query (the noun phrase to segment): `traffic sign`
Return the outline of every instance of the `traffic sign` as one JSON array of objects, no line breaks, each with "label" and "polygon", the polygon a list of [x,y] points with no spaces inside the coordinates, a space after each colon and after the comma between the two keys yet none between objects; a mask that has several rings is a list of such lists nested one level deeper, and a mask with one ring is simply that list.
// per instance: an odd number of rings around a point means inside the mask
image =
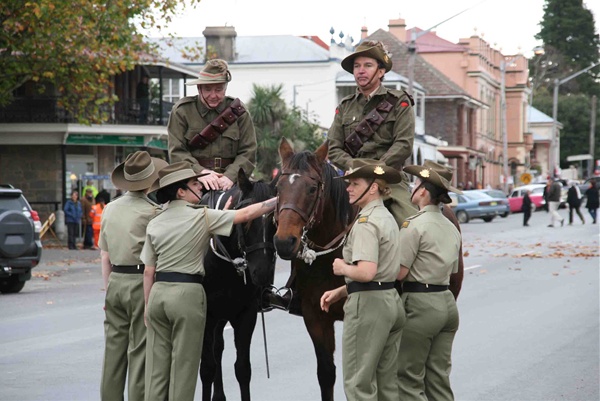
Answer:
[{"label": "traffic sign", "polygon": [[526,185],[527,185],[531,182],[532,178],[531,174],[527,173],[523,173],[520,177],[521,182]]}]

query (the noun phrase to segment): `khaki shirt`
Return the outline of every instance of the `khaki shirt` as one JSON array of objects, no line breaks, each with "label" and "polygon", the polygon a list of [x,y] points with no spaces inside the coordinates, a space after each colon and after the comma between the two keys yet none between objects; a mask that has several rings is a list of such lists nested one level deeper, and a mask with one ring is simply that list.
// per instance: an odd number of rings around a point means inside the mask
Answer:
[{"label": "khaki shirt", "polygon": [[143,248],[141,258],[145,265],[156,267],[156,272],[174,272],[204,275],[205,271],[203,264],[204,258],[208,249],[210,234],[229,236],[232,230],[235,211],[222,211],[194,205],[182,200],[175,200],[170,202],[165,210],[158,216],[150,222],[146,231],[146,241]]},{"label": "khaki shirt", "polygon": [[461,243],[461,235],[457,229],[441,212],[439,206],[433,205],[428,205],[415,215],[409,218],[404,222],[400,231],[400,264],[409,268],[409,272],[405,280],[424,284],[441,285],[448,285],[450,274],[458,272],[459,255]]},{"label": "khaki shirt", "polygon": [[[398,245],[399,237],[399,231],[398,226],[391,214],[385,207],[382,200],[378,199],[370,202],[360,211],[359,216],[349,234],[343,249],[343,256],[346,263],[351,264],[357,264],[360,260],[377,263],[377,272],[372,281],[387,282],[394,282],[400,270],[399,258],[400,254]],[[347,283],[353,281],[346,278]]]},{"label": "khaki shirt", "polygon": [[353,132],[355,127],[390,93],[393,97],[398,99],[393,110],[389,114],[377,130],[362,147],[357,154],[357,158],[368,158],[380,160],[389,166],[401,171],[405,161],[412,153],[415,130],[415,120],[413,108],[407,94],[402,91],[387,89],[382,85],[372,94],[371,99],[367,101],[366,97],[357,90],[356,94],[344,98],[336,110],[336,114],[332,125],[328,133],[329,147],[329,158],[334,165],[345,171],[349,170],[353,157],[345,151],[344,140]]},{"label": "khaki shirt", "polygon": [[[203,104],[197,95],[180,99],[173,107],[168,123],[168,132],[169,154],[171,163],[182,161],[189,161],[198,174],[205,168],[222,173],[233,182],[237,182],[238,171],[241,167],[247,176],[251,175],[255,167],[257,143],[254,127],[248,111],[238,118],[236,122],[204,149],[192,149],[188,147],[189,141],[209,124],[227,107],[233,102],[234,98],[226,96],[216,110],[210,109]],[[233,163],[227,166],[224,171],[210,167],[201,166],[197,159],[211,159],[213,158],[225,158],[234,159]]]},{"label": "khaki shirt", "polygon": [[151,201],[143,192],[126,192],[125,194],[107,204],[104,209],[102,216],[99,243],[100,249],[109,253],[111,265],[135,265],[142,264],[140,256],[146,235],[146,228],[151,219],[160,213],[160,206]]}]

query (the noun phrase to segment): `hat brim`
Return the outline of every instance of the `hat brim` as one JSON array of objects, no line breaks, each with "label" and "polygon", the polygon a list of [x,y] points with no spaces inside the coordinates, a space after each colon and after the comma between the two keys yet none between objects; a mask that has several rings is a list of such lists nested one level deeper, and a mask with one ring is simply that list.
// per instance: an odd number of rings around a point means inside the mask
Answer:
[{"label": "hat brim", "polygon": [[[335,178],[349,179],[354,178],[375,179],[379,179],[383,180],[388,184],[394,184],[402,182],[402,177],[401,173],[397,170],[391,167],[384,165],[366,165],[354,170],[350,173],[346,175],[337,177]],[[376,169],[380,169],[383,173],[378,174],[373,171]]]},{"label": "hat brim", "polygon": [[118,165],[113,171],[111,175],[111,180],[115,187],[128,191],[140,191],[148,189],[158,177],[158,173],[163,167],[169,166],[167,162],[158,158],[152,157],[151,160],[154,166],[154,172],[145,179],[137,181],[130,181],[125,178],[124,173],[125,162]]},{"label": "hat brim", "polygon": [[385,73],[389,72],[392,68],[392,62],[389,56],[387,62],[381,59],[378,53],[382,50],[378,50],[375,46],[370,48],[369,48],[362,51],[353,53],[342,60],[341,65],[344,70],[352,74],[353,74],[354,60],[357,57],[363,56],[364,57],[369,57],[379,61],[383,63],[385,68]]},{"label": "hat brim", "polygon": [[228,81],[224,78],[215,79],[205,78],[199,78],[186,82],[185,85],[190,86],[202,85],[211,84],[218,84],[226,83],[230,82]]},{"label": "hat brim", "polygon": [[[433,169],[428,169],[423,166],[417,165],[411,165],[403,168],[406,173],[413,175],[417,177],[423,181],[426,181],[452,192],[462,194],[462,191],[454,187],[444,178],[440,175]],[[422,173],[425,169],[429,175],[427,176],[422,175]]]},{"label": "hat brim", "polygon": [[195,178],[197,178],[211,174],[209,173],[205,173],[199,174],[195,172],[191,169],[184,169],[179,171],[175,172],[163,177],[163,181],[161,184],[161,178],[157,177],[150,187],[148,193],[156,191],[178,182]]}]

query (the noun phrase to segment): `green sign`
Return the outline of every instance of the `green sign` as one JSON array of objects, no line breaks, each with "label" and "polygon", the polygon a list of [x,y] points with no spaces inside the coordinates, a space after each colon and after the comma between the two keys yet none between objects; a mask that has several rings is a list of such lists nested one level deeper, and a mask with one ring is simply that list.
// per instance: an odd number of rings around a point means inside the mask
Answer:
[{"label": "green sign", "polygon": [[96,135],[74,134],[69,134],[66,144],[97,145],[108,145],[131,146],[144,146],[144,136],[122,135]]},{"label": "green sign", "polygon": [[160,138],[162,139],[152,139],[152,140],[148,142],[147,147],[160,149],[163,150],[167,150],[168,148],[168,143],[166,139]]}]

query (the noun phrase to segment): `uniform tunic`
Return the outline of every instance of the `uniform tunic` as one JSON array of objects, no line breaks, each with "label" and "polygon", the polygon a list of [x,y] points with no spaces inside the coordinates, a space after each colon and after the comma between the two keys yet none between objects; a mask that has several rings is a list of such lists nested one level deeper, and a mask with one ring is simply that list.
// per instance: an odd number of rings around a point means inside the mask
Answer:
[{"label": "uniform tunic", "polygon": [[[216,110],[210,109],[204,105],[198,96],[183,97],[173,107],[168,123],[168,137],[170,162],[189,161],[195,171],[199,173],[205,168],[222,173],[233,182],[237,182],[238,169],[243,168],[246,175],[250,176],[255,167],[257,144],[255,132],[251,117],[247,111],[213,142],[203,149],[193,149],[188,146],[189,141],[209,124],[227,107],[233,102],[234,98],[226,96]],[[199,163],[197,159],[212,159],[215,158],[236,159],[223,170],[211,166],[205,167]]]},{"label": "uniform tunic", "polygon": [[[152,286],[149,297],[146,315],[148,327],[146,370],[146,400],[164,401],[165,399],[181,401],[193,400],[197,381],[203,342],[206,317],[206,295],[202,285],[195,283],[178,283],[159,281]],[[148,225],[145,242],[141,258],[147,266],[156,266],[156,272],[171,272],[204,275],[203,259],[207,251],[211,234],[229,236],[232,230],[235,211],[221,211],[194,206],[183,200],[170,201],[166,210]]]},{"label": "uniform tunic", "polygon": [[[397,358],[402,330],[405,320],[405,314],[402,302],[396,290],[392,288],[387,290],[359,291],[349,295],[344,306],[344,318],[342,351],[344,388],[347,400],[365,401],[372,400],[398,400],[396,375],[397,365]],[[355,264],[362,260],[378,264],[373,282],[393,282],[397,277],[400,266],[398,262],[400,256],[398,247],[399,231],[390,213],[384,206],[382,200],[370,201],[361,211],[357,221],[351,230],[343,250],[344,261],[349,264]]]},{"label": "uniform tunic", "polygon": [[[451,365],[451,353],[453,340],[459,324],[459,316],[454,297],[450,290],[424,293],[412,292],[404,292],[402,297],[407,315],[407,321],[403,332],[398,361],[399,399],[404,400],[445,401],[454,399],[449,380]],[[448,285],[451,273],[458,271],[461,236],[456,228],[441,212],[439,206],[428,205],[417,214],[406,221],[400,231],[400,263],[410,269],[405,281],[434,285]]]},{"label": "uniform tunic", "polygon": [[[408,96],[405,92],[385,88],[382,84],[375,92],[369,100],[357,90],[355,94],[344,98],[336,110],[336,114],[332,125],[328,133],[329,147],[329,158],[334,165],[345,171],[349,170],[353,158],[345,149],[343,140],[353,133],[355,128],[365,117],[371,111],[390,94],[397,99],[393,109],[376,131],[364,144],[357,154],[356,158],[367,158],[380,160],[387,165],[401,171],[405,162],[412,154],[415,129],[415,120],[413,108]],[[410,194],[407,184],[408,180],[405,175],[401,183],[390,185],[392,202],[389,208],[399,226],[407,218],[418,211],[410,201]]]},{"label": "uniform tunic", "polygon": [[[105,303],[105,350],[101,383],[101,399],[107,401],[122,400],[127,376],[128,384],[128,399],[133,401],[144,400],[144,381],[146,342],[146,329],[143,318],[144,309],[143,274],[129,274],[112,272],[109,277]],[[146,228],[150,220],[160,212],[160,207],[153,202],[141,192],[126,192],[125,194],[106,205],[103,211],[99,242],[99,247],[109,254],[111,264],[128,266],[142,264],[140,254],[145,240]]]}]

